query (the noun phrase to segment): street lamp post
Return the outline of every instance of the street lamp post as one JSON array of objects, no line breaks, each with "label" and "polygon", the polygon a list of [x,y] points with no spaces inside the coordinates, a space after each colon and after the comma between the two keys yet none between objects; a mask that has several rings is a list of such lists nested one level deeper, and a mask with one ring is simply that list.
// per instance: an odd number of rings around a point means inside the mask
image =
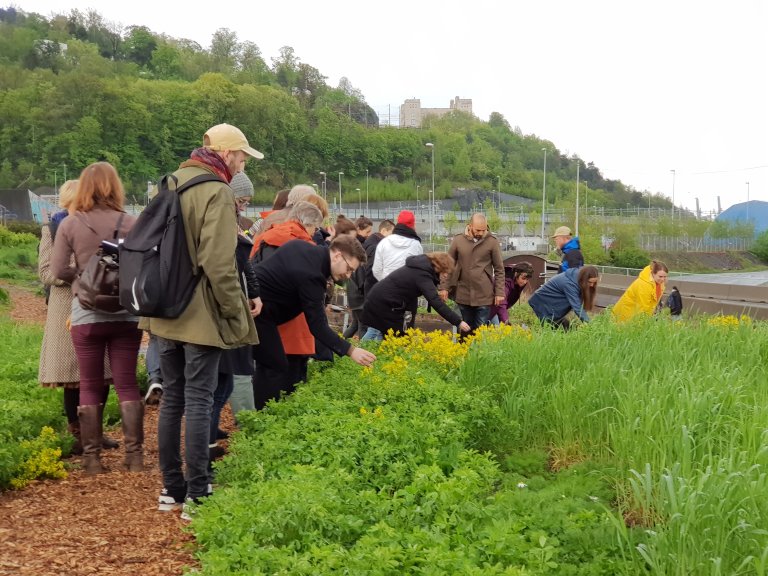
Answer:
[{"label": "street lamp post", "polygon": [[326,186],[327,177],[326,172],[322,171],[318,173],[323,177],[322,184],[322,190],[323,198],[327,200],[327,184]]},{"label": "street lamp post", "polygon": [[578,238],[579,235],[579,185],[580,167],[580,163],[577,159],[576,185],[576,201],[575,224],[575,233]]},{"label": "street lamp post", "polygon": [[342,177],[344,173],[340,171],[338,174],[339,178],[339,211],[341,214],[342,210]]},{"label": "street lamp post", "polygon": [[435,152],[434,143],[428,142],[425,146],[431,149],[432,177],[432,188],[431,190],[432,200],[430,203],[430,207],[429,211],[430,215],[430,241],[432,241],[433,231],[434,212],[435,190],[435,159],[434,150]]},{"label": "street lamp post", "polygon": [[366,214],[369,218],[370,216],[369,203],[369,171],[370,170],[366,169]]},{"label": "street lamp post", "polygon": [[545,147],[541,150],[544,151],[543,178],[542,210],[542,215],[541,232],[542,242],[546,241],[545,240],[545,217],[546,195],[546,166],[547,150]]},{"label": "street lamp post", "polygon": [[417,185],[416,188],[416,207],[418,210],[419,204],[419,193],[420,185]]},{"label": "street lamp post", "polygon": [[358,191],[359,201],[359,216],[363,215],[362,214],[362,203],[361,190],[360,188],[356,188],[357,193]]},{"label": "street lamp post", "polygon": [[749,223],[749,205],[750,189],[750,185],[749,181],[746,182],[747,189],[747,193],[746,214],[746,221],[748,225]]},{"label": "street lamp post", "polygon": [[675,206],[675,180],[676,172],[673,168],[671,171],[672,175],[672,210],[671,215],[672,213],[672,220],[674,220]]},{"label": "street lamp post", "polygon": [[501,175],[497,176],[498,180],[497,195],[498,193],[498,211],[501,212],[501,196],[500,198],[501,190]]}]

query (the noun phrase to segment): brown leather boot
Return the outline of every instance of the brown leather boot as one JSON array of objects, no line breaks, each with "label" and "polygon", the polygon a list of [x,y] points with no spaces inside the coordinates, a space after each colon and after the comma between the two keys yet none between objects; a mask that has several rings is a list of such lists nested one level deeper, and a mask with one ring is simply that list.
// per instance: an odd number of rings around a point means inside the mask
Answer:
[{"label": "brown leather boot", "polygon": [[[106,435],[102,435],[102,448],[108,450],[117,449],[119,446],[119,442]],[[103,420],[104,404],[100,404],[100,416],[102,420],[102,427],[103,425]]]},{"label": "brown leather boot", "polygon": [[84,406],[78,406],[78,412],[80,427],[80,432],[83,451],[83,467],[87,475],[95,475],[106,471],[102,465],[100,458],[102,438],[102,422],[101,415],[102,405],[88,405]]},{"label": "brown leather boot", "polygon": [[141,400],[120,403],[120,407],[122,418],[122,428],[124,437],[125,453],[125,459],[124,464],[127,471],[134,472],[141,472],[144,470],[143,461],[143,450],[142,446],[144,438],[143,425],[144,405]]},{"label": "brown leather boot", "polygon": [[75,438],[75,442],[72,447],[70,451],[71,455],[83,455],[83,449],[81,441],[80,430],[80,426],[78,421],[73,423],[68,423],[67,429],[71,435]]}]

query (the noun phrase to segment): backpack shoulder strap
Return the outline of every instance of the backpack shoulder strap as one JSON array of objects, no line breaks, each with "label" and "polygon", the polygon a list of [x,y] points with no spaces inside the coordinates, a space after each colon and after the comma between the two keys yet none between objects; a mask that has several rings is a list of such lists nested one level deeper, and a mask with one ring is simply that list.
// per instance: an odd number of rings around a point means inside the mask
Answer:
[{"label": "backpack shoulder strap", "polygon": [[116,224],[115,229],[113,235],[113,240],[117,240],[120,228],[125,215],[125,212],[121,212]]},{"label": "backpack shoulder strap", "polygon": [[[196,185],[205,182],[220,182],[226,184],[221,178],[215,175],[209,173],[205,173],[194,177],[187,181],[181,185],[176,187],[175,191],[179,194]],[[171,176],[176,182],[177,184],[176,176]]]}]

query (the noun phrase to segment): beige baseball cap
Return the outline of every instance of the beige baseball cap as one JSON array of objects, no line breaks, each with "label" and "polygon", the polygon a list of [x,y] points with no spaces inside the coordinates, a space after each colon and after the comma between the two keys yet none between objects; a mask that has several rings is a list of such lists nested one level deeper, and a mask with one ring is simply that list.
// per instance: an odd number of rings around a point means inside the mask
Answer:
[{"label": "beige baseball cap", "polygon": [[211,127],[205,134],[203,140],[203,146],[214,151],[221,151],[228,150],[235,151],[237,150],[242,151],[256,159],[263,159],[265,155],[250,146],[243,132],[236,127],[225,123]]},{"label": "beige baseball cap", "polygon": [[556,229],[554,233],[551,237],[554,238],[560,236],[572,236],[572,233],[570,228],[566,226],[561,226]]}]

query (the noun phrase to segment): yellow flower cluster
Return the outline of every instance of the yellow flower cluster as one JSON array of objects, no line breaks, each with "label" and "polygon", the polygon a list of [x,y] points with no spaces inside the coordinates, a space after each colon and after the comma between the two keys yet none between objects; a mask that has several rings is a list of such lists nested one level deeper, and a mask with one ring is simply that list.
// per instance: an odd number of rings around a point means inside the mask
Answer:
[{"label": "yellow flower cluster", "polygon": [[445,331],[425,333],[418,329],[409,329],[403,336],[395,336],[390,332],[382,343],[379,350],[382,354],[389,355],[395,358],[402,358],[402,355],[409,355],[413,361],[423,361],[436,364],[442,367],[451,368],[457,366],[464,357],[469,346],[468,342],[462,343],[454,342],[452,333]]},{"label": "yellow flower cluster", "polygon": [[708,319],[706,323],[710,326],[713,326],[727,328],[734,328],[740,325],[751,325],[752,321],[750,317],[745,315],[742,315],[738,317],[733,315],[725,315],[721,316],[715,316]]},{"label": "yellow flower cluster", "polygon": [[493,343],[498,342],[512,338],[524,338],[528,340],[532,339],[531,331],[518,325],[502,324],[498,326],[488,325],[482,326],[476,330],[474,334],[466,340],[470,344],[475,341],[482,342],[489,342]]},{"label": "yellow flower cluster", "polygon": [[20,470],[11,481],[11,486],[16,489],[20,489],[26,486],[34,479],[41,478],[63,479],[67,477],[67,473],[61,460],[61,449],[50,447],[57,442],[56,434],[52,428],[45,426],[39,436],[34,440],[22,442],[21,447],[31,451],[31,455],[23,463]]},{"label": "yellow flower cluster", "polygon": [[363,406],[364,407],[360,407],[359,412],[362,417],[367,417],[376,418],[380,419],[384,417],[382,408],[378,405],[371,413],[367,408]]}]

